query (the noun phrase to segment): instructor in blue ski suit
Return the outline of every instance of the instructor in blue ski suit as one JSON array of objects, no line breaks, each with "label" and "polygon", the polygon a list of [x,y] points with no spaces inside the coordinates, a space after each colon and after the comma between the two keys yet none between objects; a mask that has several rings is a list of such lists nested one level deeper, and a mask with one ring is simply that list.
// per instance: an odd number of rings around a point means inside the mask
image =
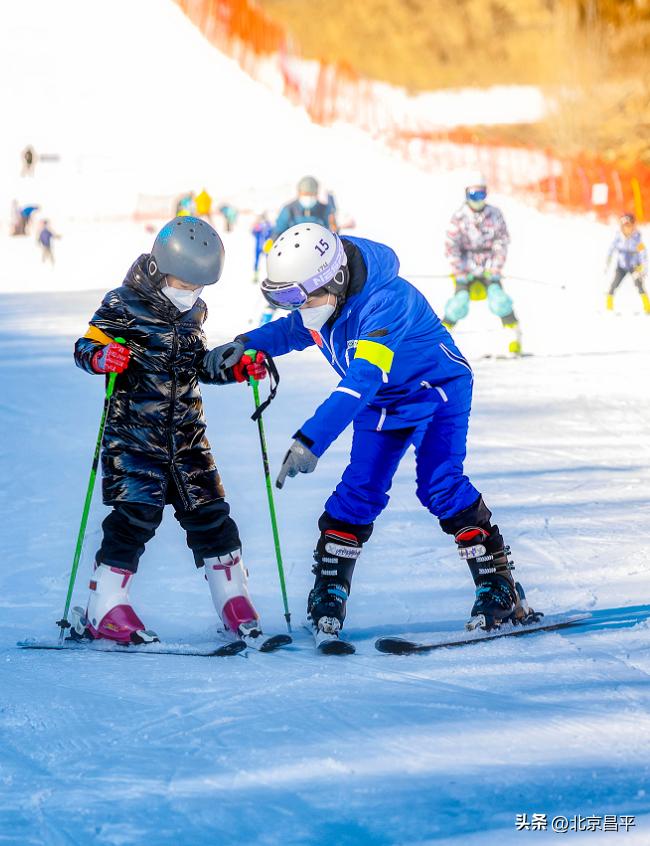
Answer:
[{"label": "instructor in blue ski suit", "polygon": [[[318,523],[321,533],[314,556],[316,581],[307,603],[313,627],[336,634],[343,623],[354,565],[364,543],[370,538],[375,520],[389,501],[388,492],[400,461],[411,444],[416,448],[417,498],[439,520],[443,531],[454,535],[462,557],[468,562],[478,590],[471,617],[484,616],[480,624],[492,628],[522,607],[510,571],[509,552],[481,496],[463,471],[472,394],[472,369],[422,294],[399,275],[399,259],[390,247],[362,238],[340,237],[321,226],[303,222],[278,237],[268,257],[268,277],[261,285],[266,298],[278,307],[292,310],[288,316],[249,332],[207,353],[205,365],[217,381],[231,381],[230,367],[260,360],[260,351],[273,357],[316,344],[340,377],[339,384],[295,434],[278,476],[277,487],[282,487],[287,476],[313,472],[321,455],[351,422],[354,430],[350,460]],[[245,351],[255,349],[254,358]]]}]

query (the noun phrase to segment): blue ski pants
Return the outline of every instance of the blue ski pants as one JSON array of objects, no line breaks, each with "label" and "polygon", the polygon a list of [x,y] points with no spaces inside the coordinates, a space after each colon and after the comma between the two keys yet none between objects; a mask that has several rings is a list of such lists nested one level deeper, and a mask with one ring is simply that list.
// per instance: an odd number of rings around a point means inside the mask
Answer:
[{"label": "blue ski pants", "polygon": [[[483,299],[487,297],[490,311],[498,317],[505,323],[517,321],[513,309],[513,302],[511,298],[504,290],[500,282],[494,282],[490,283],[477,279],[474,283],[462,282],[457,281],[454,295],[448,300],[445,306],[445,322],[452,326],[469,315],[470,299]],[[484,286],[485,296],[471,297],[471,284]]]},{"label": "blue ski pants", "polygon": [[371,524],[388,504],[392,480],[402,458],[409,447],[414,445],[416,456],[416,492],[419,500],[438,520],[447,520],[476,502],[481,495],[463,472],[471,401],[471,377],[455,380],[459,384],[436,409],[430,420],[413,427],[380,431],[361,429],[354,430],[350,461],[340,482],[325,504],[326,513],[338,520],[353,524]]}]

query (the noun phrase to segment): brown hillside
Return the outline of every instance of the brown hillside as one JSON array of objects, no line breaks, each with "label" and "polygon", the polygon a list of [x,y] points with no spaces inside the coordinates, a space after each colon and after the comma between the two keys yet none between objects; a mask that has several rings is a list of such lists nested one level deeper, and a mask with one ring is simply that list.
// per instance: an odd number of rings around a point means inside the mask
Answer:
[{"label": "brown hillside", "polygon": [[259,4],[290,32],[301,55],[350,64],[359,74],[405,86],[412,91],[446,87],[523,83],[544,85],[559,106],[553,117],[540,126],[511,128],[508,134],[565,150],[586,149],[612,156],[650,161],[650,0],[362,0],[334,3],[330,0],[259,0]]}]

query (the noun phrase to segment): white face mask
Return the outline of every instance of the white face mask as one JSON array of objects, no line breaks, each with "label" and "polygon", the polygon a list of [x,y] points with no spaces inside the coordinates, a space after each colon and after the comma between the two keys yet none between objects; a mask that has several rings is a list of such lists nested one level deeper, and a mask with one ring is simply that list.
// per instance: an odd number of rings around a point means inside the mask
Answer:
[{"label": "white face mask", "polygon": [[336,309],[336,300],[333,304],[326,304],[309,308],[304,308],[300,309],[300,313],[304,327],[318,332],[334,313]]},{"label": "white face mask", "polygon": [[184,312],[190,310],[196,302],[202,293],[203,287],[192,289],[184,289],[174,288],[166,285],[161,288],[162,293],[168,298],[179,311]]},{"label": "white face mask", "polygon": [[318,200],[316,196],[306,195],[299,196],[299,201],[302,207],[307,210],[311,210],[315,206]]}]

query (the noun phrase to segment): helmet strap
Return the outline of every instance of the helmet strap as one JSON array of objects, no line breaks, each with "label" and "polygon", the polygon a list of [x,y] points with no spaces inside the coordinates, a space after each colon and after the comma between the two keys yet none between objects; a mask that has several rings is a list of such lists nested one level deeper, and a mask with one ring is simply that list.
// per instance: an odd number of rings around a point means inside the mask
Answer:
[{"label": "helmet strap", "polygon": [[326,290],[330,293],[334,294],[337,299],[342,298],[344,299],[346,294],[350,278],[350,273],[347,264],[343,264],[337,271],[332,279],[324,288]]},{"label": "helmet strap", "polygon": [[155,260],[152,256],[147,261],[147,266],[146,264],[148,278],[149,277],[153,282],[157,283],[161,282],[166,276],[162,273],[161,273]]}]

